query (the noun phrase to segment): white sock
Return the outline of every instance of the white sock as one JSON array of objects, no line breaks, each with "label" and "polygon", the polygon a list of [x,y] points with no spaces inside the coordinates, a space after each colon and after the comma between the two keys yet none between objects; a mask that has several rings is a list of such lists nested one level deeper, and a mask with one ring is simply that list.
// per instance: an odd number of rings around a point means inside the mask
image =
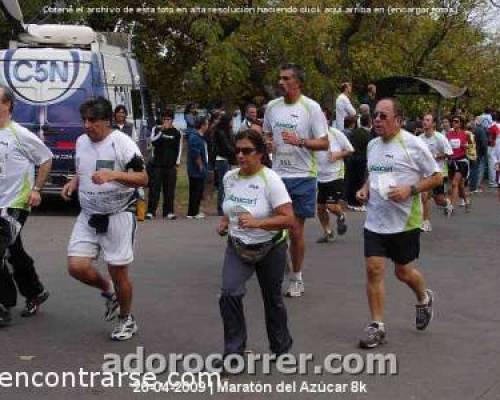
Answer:
[{"label": "white sock", "polygon": [[380,328],[378,329],[384,330],[384,323],[381,321],[375,321],[375,320],[371,322],[377,324],[377,326]]},{"label": "white sock", "polygon": [[292,278],[293,280],[302,281],[302,272],[300,271],[298,272],[292,272]]},{"label": "white sock", "polygon": [[424,292],[425,296],[424,300],[418,303],[421,305],[426,305],[429,301],[430,300],[428,295],[427,292]]}]

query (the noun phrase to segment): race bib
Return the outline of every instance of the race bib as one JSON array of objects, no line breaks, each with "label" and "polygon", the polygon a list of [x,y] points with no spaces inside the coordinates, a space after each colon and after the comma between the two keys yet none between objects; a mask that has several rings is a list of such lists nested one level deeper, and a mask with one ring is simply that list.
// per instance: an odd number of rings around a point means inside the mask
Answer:
[{"label": "race bib", "polygon": [[449,141],[452,148],[453,149],[459,149],[461,147],[461,143],[460,139],[450,139],[450,141]]},{"label": "race bib", "polygon": [[276,157],[275,161],[279,167],[290,167],[294,165],[296,165],[297,160],[295,151],[291,150],[292,151],[281,151],[276,153]]}]

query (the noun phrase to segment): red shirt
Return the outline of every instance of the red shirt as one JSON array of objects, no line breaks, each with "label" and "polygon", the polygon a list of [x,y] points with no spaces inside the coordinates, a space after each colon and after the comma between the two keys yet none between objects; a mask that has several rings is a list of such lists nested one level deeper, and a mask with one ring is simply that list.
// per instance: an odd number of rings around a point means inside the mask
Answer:
[{"label": "red shirt", "polygon": [[493,147],[495,147],[496,141],[497,136],[500,134],[500,123],[496,122],[491,125],[488,129],[488,146]]},{"label": "red shirt", "polygon": [[457,160],[466,158],[466,147],[468,143],[468,135],[464,131],[460,131],[450,130],[446,135],[449,142],[453,151],[453,156],[452,154],[451,159]]}]

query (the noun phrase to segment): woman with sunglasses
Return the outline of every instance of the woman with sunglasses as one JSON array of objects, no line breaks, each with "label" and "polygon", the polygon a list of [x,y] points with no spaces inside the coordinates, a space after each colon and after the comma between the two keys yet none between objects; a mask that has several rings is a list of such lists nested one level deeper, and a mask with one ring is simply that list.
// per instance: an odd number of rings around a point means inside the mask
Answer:
[{"label": "woman with sunglasses", "polygon": [[454,209],[460,196],[464,200],[466,212],[469,212],[471,203],[465,189],[465,182],[469,175],[469,162],[467,158],[467,149],[471,142],[471,137],[463,130],[463,119],[459,116],[454,116],[452,119],[452,130],[448,131],[446,135],[454,154],[450,156],[450,160],[448,166],[449,181],[451,185],[449,189],[449,195]]},{"label": "woman with sunglasses", "polygon": [[229,233],[228,242],[223,263],[221,296],[219,302],[224,328],[224,358],[232,354],[243,355],[246,346],[247,334],[242,300],[245,293],[245,284],[256,272],[264,303],[266,325],[271,352],[278,355],[288,352],[292,345],[292,339],[287,326],[287,315],[282,296],[281,289],[287,258],[286,230],[292,226],[294,220],[292,203],[284,184],[277,174],[263,164],[262,160],[266,155],[266,144],[261,134],[251,129],[237,134],[235,142],[235,150],[239,168],[229,171],[223,179],[225,195],[223,205],[224,214],[218,226],[218,234],[223,235]]}]

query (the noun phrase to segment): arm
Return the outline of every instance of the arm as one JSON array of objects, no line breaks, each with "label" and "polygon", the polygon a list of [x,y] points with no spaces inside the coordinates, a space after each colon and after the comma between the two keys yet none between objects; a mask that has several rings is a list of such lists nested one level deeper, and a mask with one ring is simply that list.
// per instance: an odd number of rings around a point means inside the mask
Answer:
[{"label": "arm", "polygon": [[354,152],[353,151],[347,150],[340,150],[342,151],[334,152],[329,152],[329,158],[328,156],[329,162],[335,162],[339,160],[341,160],[350,155]]},{"label": "arm", "polygon": [[[414,185],[416,193],[426,192],[438,186],[442,183],[443,177],[439,172],[435,172],[430,176],[422,179]],[[389,192],[389,199],[397,202],[401,202],[407,200],[411,195],[412,189],[412,185],[404,185],[395,187]]]},{"label": "arm", "polygon": [[219,224],[217,228],[217,233],[222,236],[223,236],[227,233],[229,224],[229,218],[227,215],[223,215],[225,216],[222,216],[219,222]]},{"label": "arm", "polygon": [[300,147],[303,147],[310,150],[315,151],[328,150],[329,146],[328,136],[326,135],[322,137],[315,139],[303,139],[299,138],[297,134],[292,132],[284,132],[283,137],[284,143],[289,144]]},{"label": "arm", "polygon": [[69,182],[65,184],[61,192],[61,194],[62,198],[66,201],[70,201],[74,192],[78,189],[79,181],[78,175],[75,175]]},{"label": "arm", "polygon": [[286,203],[277,207],[273,211],[273,215],[267,218],[257,219],[250,214],[246,213],[239,216],[239,226],[242,228],[255,228],[267,230],[272,230],[289,229],[293,227],[294,223],[294,217],[292,205],[291,203]]},{"label": "arm", "polygon": [[178,150],[178,154],[176,162],[176,166],[179,166],[181,161],[183,146],[183,141],[184,139],[182,134],[178,130],[179,134],[179,139]]},{"label": "arm", "polygon": [[40,192],[44,185],[51,169],[52,163],[52,159],[48,159],[39,166],[38,173],[35,182],[34,187],[33,187],[29,197],[28,204],[30,207],[34,207],[38,206],[41,202],[41,197]]}]

